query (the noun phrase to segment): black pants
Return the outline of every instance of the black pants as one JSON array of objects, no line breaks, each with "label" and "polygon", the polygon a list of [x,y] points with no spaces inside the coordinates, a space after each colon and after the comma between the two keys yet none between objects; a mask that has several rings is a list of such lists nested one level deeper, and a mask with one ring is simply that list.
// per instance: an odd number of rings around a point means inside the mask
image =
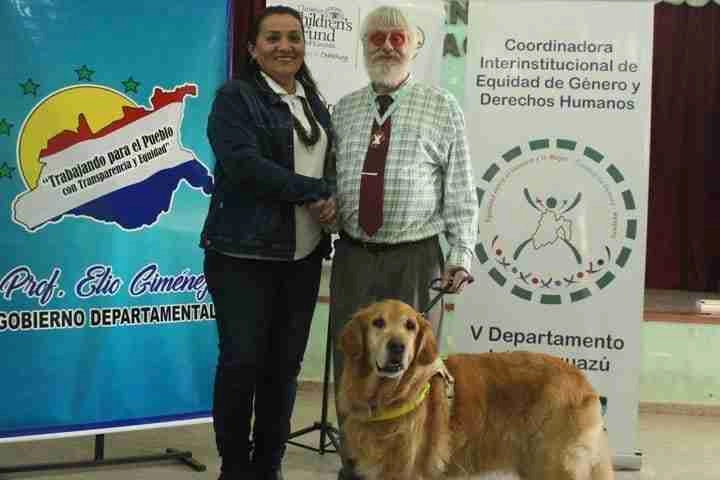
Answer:
[{"label": "black pants", "polygon": [[278,469],[283,457],[297,390],[297,379],[306,347],[319,287],[322,257],[317,251],[302,260],[283,262],[235,258],[212,251],[206,251],[204,268],[206,280],[215,307],[219,341],[219,352],[214,391],[213,417],[218,451],[222,459],[222,471],[229,474],[242,473],[251,469],[249,454],[250,427],[254,408],[252,468],[259,471]]}]

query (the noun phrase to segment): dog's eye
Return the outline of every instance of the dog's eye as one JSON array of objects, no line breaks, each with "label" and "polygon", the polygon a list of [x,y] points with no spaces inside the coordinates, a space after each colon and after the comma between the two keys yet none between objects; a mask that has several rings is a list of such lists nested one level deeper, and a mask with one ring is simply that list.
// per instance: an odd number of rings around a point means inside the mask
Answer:
[{"label": "dog's eye", "polygon": [[372,325],[377,328],[384,328],[385,324],[385,320],[382,318],[380,317],[373,320]]},{"label": "dog's eye", "polygon": [[414,322],[411,320],[407,320],[405,324],[406,329],[411,331],[415,330],[416,326],[415,322]]}]

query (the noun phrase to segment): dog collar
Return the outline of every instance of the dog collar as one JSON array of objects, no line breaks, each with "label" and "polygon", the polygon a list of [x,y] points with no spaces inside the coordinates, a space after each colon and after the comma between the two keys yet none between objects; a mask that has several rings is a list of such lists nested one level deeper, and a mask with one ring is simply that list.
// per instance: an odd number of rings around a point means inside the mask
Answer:
[{"label": "dog collar", "polygon": [[381,410],[371,416],[366,420],[369,422],[385,421],[401,417],[414,410],[424,401],[428,394],[430,389],[430,383],[428,382],[423,387],[416,398],[397,407]]}]

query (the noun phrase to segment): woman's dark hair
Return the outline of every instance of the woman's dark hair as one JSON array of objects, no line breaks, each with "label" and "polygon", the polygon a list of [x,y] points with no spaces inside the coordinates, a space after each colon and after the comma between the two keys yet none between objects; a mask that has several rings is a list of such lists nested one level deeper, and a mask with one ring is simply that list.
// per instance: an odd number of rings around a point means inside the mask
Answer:
[{"label": "woman's dark hair", "polygon": [[[255,46],[262,22],[268,17],[274,15],[289,15],[297,19],[301,27],[301,33],[305,34],[302,16],[297,10],[287,6],[278,5],[265,8],[260,15],[255,18],[250,27],[247,39],[248,43]],[[246,46],[242,45],[244,53],[241,57],[242,59],[239,70],[239,78],[250,79],[256,78],[260,71],[258,64],[252,58]],[[314,93],[319,94],[317,85],[304,61],[296,75],[296,79],[301,82],[305,89],[311,89]]]}]

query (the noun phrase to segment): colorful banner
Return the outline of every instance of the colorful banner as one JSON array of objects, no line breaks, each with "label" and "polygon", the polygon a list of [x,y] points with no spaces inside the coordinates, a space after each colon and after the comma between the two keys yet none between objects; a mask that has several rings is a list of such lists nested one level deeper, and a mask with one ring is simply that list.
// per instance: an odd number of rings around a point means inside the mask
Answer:
[{"label": "colorful banner", "polygon": [[100,2],[0,2],[1,43],[8,46],[1,76],[5,86],[0,104],[0,201],[5,213],[0,218],[4,256],[0,260],[0,351],[4,352],[0,374],[4,387],[0,402],[0,441],[95,433],[208,420],[217,343],[212,306],[202,272],[202,250],[197,246],[213,183],[212,156],[205,134],[206,120],[215,91],[227,77],[227,2],[160,1],[138,3],[127,9]]},{"label": "colorful banner", "polygon": [[332,0],[270,0],[267,5],[289,5],[303,14],[305,30],[307,63],[326,101],[332,106],[344,95],[366,86],[370,82],[365,70],[360,34],[365,16],[374,8],[384,5],[401,7],[416,30],[419,44],[416,57],[413,61],[412,71],[416,79],[435,85],[440,84],[443,37],[444,5],[434,0]]},{"label": "colorful banner", "polygon": [[642,320],[648,185],[653,7],[651,2],[512,2],[504,1],[470,1],[465,101],[480,209],[479,235],[473,272],[478,280],[458,299],[453,348],[462,351],[532,350],[554,354],[584,370],[602,396],[611,445],[617,466],[640,468],[636,453],[640,347],[640,325]]}]

